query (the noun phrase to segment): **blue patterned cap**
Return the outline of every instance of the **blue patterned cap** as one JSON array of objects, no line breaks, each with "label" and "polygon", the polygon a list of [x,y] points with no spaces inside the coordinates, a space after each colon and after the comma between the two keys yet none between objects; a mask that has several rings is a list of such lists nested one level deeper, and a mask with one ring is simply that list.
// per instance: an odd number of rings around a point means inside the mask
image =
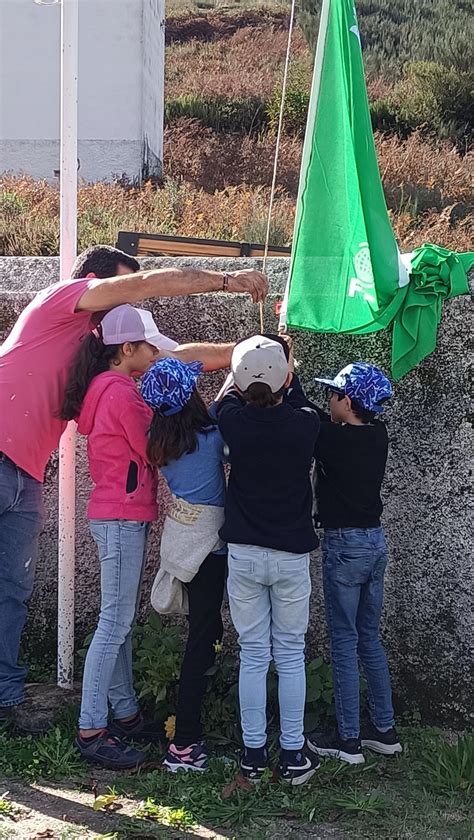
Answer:
[{"label": "blue patterned cap", "polygon": [[184,363],[175,358],[165,358],[154,363],[143,376],[140,390],[144,401],[154,410],[165,416],[169,416],[179,413],[189,400],[196,387],[198,378],[203,370],[203,364],[199,362]]},{"label": "blue patterned cap", "polygon": [[393,391],[391,383],[381,370],[374,366],[365,362],[356,362],[346,366],[332,379],[317,378],[315,381],[325,384],[330,390],[346,395],[364,409],[377,413],[383,412],[382,401],[392,397]]}]

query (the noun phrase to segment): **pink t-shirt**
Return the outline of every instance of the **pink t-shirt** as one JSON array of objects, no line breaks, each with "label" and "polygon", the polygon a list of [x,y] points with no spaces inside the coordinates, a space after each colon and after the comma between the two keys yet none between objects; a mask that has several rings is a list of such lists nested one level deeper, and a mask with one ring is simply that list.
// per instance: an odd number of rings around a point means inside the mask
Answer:
[{"label": "pink t-shirt", "polygon": [[75,312],[76,305],[89,286],[90,280],[80,279],[55,284],[39,292],[21,314],[8,337],[0,348],[0,450],[31,476],[42,483],[46,465],[51,454],[57,447],[66,423],[58,418],[70,365],[80,346],[80,342],[93,328],[92,313],[83,311]]}]

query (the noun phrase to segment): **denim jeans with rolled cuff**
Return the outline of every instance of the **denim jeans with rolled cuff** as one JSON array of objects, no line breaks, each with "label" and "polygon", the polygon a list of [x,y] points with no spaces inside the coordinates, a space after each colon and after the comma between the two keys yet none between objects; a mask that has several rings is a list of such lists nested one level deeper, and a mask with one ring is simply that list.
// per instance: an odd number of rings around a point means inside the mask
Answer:
[{"label": "denim jeans with rolled cuff", "polygon": [[367,681],[369,711],[372,722],[378,729],[386,730],[394,725],[394,718],[390,677],[386,655],[380,637],[380,622],[383,603],[384,575],[388,560],[386,544],[383,527],[366,529],[346,528],[325,530],[322,548],[323,558],[323,580],[327,623],[330,636],[336,715],[340,737],[344,739],[359,738],[360,731],[359,659]]}]

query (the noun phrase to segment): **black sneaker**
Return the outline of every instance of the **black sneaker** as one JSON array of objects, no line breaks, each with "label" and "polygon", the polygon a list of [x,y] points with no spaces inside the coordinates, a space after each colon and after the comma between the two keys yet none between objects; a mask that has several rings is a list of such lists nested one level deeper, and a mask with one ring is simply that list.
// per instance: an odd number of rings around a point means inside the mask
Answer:
[{"label": "black sneaker", "polygon": [[108,730],[111,735],[125,741],[134,741],[146,744],[164,744],[166,740],[162,721],[148,720],[143,717],[139,712],[134,719],[126,722],[115,720],[110,724]]},{"label": "black sneaker", "polygon": [[393,755],[402,752],[402,747],[399,741],[396,731],[394,727],[385,732],[380,732],[373,723],[368,723],[362,730],[361,741],[362,747],[366,747],[375,752],[385,755]]},{"label": "black sneaker", "polygon": [[310,750],[305,743],[301,750],[281,750],[278,766],[278,774],[282,780],[288,781],[292,785],[303,785],[314,775],[320,764],[317,754]]},{"label": "black sneaker", "polygon": [[82,758],[89,762],[108,769],[131,769],[140,766],[146,759],[146,754],[122,742],[118,737],[110,735],[111,734],[106,730],[91,739],[85,739],[78,734],[76,738],[75,743]]},{"label": "black sneaker", "polygon": [[269,766],[269,761],[268,748],[265,746],[261,748],[252,748],[244,747],[240,763],[240,771],[242,776],[246,779],[252,782],[260,781],[265,771]]},{"label": "black sneaker", "polygon": [[315,733],[307,742],[309,749],[321,756],[331,756],[351,764],[362,764],[365,760],[362,752],[360,739],[342,739],[337,732],[331,733]]},{"label": "black sneaker", "polygon": [[185,747],[179,747],[172,743],[169,746],[163,764],[171,772],[178,772],[181,770],[199,772],[204,772],[208,769],[209,757],[208,751],[206,745],[202,742],[198,742]]}]

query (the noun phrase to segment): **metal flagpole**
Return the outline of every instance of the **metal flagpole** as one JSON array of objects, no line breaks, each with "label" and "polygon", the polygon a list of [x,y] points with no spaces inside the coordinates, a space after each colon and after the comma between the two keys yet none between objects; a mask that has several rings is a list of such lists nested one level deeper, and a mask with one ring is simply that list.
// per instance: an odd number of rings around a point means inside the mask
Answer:
[{"label": "metal flagpole", "polygon": [[[77,161],[78,157],[77,124],[78,80],[78,0],[62,0],[61,7],[61,121],[60,146],[60,280],[68,279],[77,253]],[[76,424],[70,421],[61,439],[59,451],[58,611],[58,636],[57,681],[60,687],[70,690],[73,686],[74,642],[74,585],[75,563],[75,458]]]},{"label": "metal flagpole", "polygon": [[301,173],[307,170],[312,146],[312,138],[308,133],[308,126],[314,123],[314,115],[317,108],[325,43],[331,0],[322,0],[320,19],[313,74],[305,136],[302,160],[300,168],[300,180],[297,203],[289,271],[279,317],[279,333],[287,332],[287,315],[293,263],[295,251],[296,234],[299,224],[300,200],[300,192],[302,188]]},{"label": "metal flagpole", "polygon": [[[34,0],[39,5],[61,5],[60,151],[60,280],[68,279],[77,251],[77,113],[78,91],[78,0]],[[59,450],[59,509],[58,546],[58,635],[57,682],[60,687],[70,690],[73,686],[74,638],[74,583],[75,561],[75,449],[76,423],[70,422],[61,438]]]}]

